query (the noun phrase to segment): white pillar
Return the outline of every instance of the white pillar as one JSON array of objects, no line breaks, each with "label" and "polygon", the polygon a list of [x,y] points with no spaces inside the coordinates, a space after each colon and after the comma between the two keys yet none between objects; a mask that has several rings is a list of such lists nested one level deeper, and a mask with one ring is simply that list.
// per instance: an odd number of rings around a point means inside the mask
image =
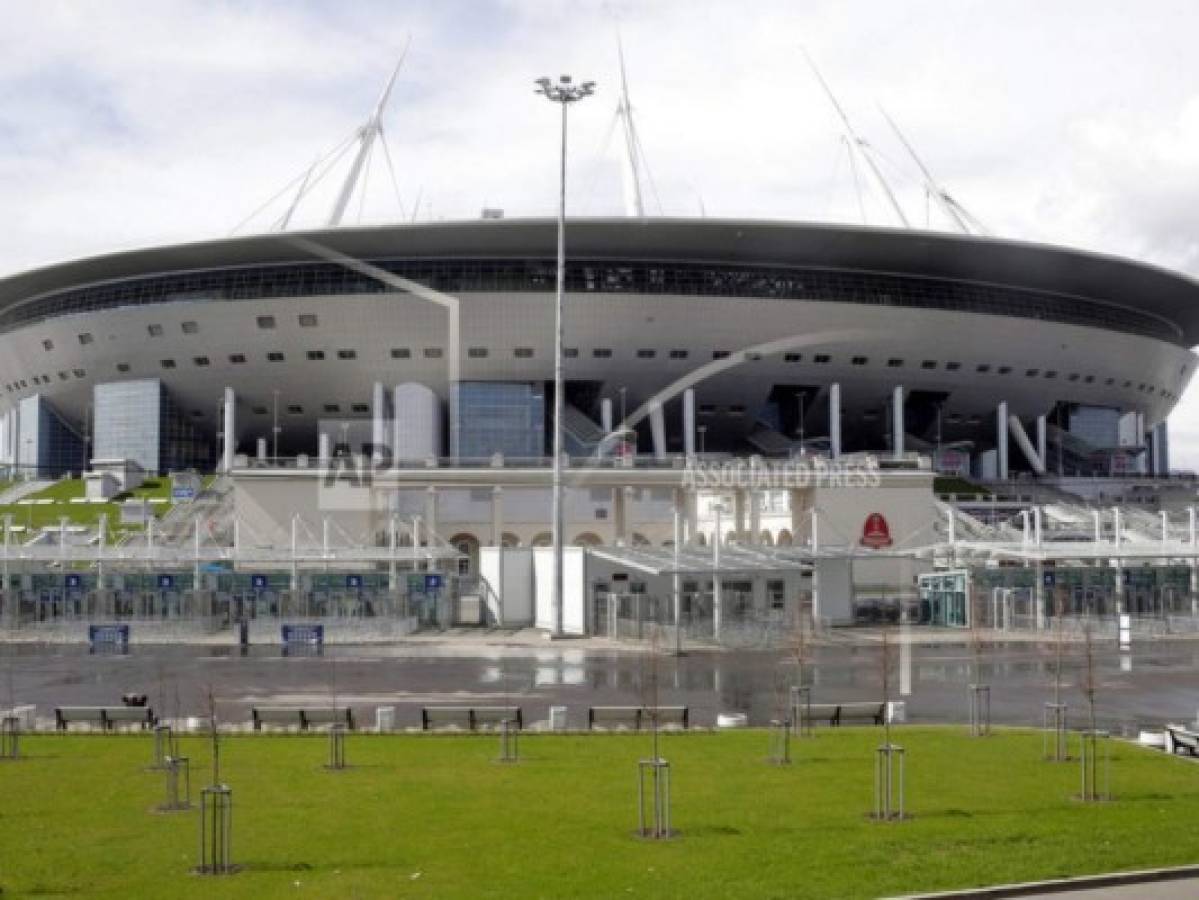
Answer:
[{"label": "white pillar", "polygon": [[628,542],[627,519],[627,488],[623,487],[612,488],[614,542],[619,546],[625,546]]},{"label": "white pillar", "polygon": [[235,410],[236,400],[233,387],[226,387],[224,391],[224,401],[223,405],[224,417],[223,429],[224,433],[224,441],[222,467],[225,472],[232,471],[236,446],[236,414]]},{"label": "white pillar", "polygon": [[734,493],[734,539],[739,542],[744,542],[746,533],[746,517],[747,493],[745,489],[737,489]]},{"label": "white pillar", "polygon": [[684,452],[687,459],[695,456],[696,413],[694,389],[688,388],[683,392],[683,428]]},{"label": "white pillar", "polygon": [[1188,526],[1190,550],[1190,572],[1189,585],[1191,597],[1191,604],[1192,616],[1199,615],[1199,560],[1196,555],[1199,551],[1197,544],[1197,533],[1196,508],[1193,506],[1188,508]]},{"label": "white pillar", "polygon": [[1008,458],[1008,406],[1006,401],[1001,401],[998,405],[996,415],[996,474],[998,480],[1005,480],[1009,477]]},{"label": "white pillar", "polygon": [[426,535],[426,543],[428,547],[433,548],[438,526],[437,513],[437,487],[429,486],[426,491],[425,502],[425,515],[424,519]]},{"label": "white pillar", "polygon": [[1048,473],[1049,467],[1047,455],[1047,427],[1045,414],[1036,417],[1036,451],[1043,467]]},{"label": "white pillar", "polygon": [[839,459],[841,452],[841,389],[839,383],[832,383],[829,389],[829,421],[830,455],[833,460]]},{"label": "white pillar", "polygon": [[503,509],[503,488],[495,485],[492,489],[491,508],[491,545],[498,548],[502,548],[504,522]]},{"label": "white pillar", "polygon": [[673,621],[675,629],[675,650],[676,654],[680,653],[682,648],[681,625],[681,574],[677,571],[680,567],[680,553],[683,536],[684,507],[686,502],[684,489],[676,488],[673,493],[673,545],[672,550],[675,572],[672,577]]},{"label": "white pillar", "polygon": [[654,455],[659,461],[666,458],[666,441],[664,415],[662,407],[659,401],[651,398],[648,405]]},{"label": "white pillar", "polygon": [[749,511],[749,538],[748,543],[753,544],[759,543],[761,539],[761,510],[762,492],[751,490],[748,495]]},{"label": "white pillar", "polygon": [[1043,512],[1041,506],[1035,504],[1032,509],[1035,545],[1040,548],[1043,542]]},{"label": "white pillar", "polygon": [[387,443],[386,426],[386,395],[382,382],[376,381],[373,386],[372,397],[372,458],[376,463],[383,459],[383,447]]},{"label": "white pillar", "polygon": [[[813,623],[819,623],[821,618],[821,603],[818,573],[819,569],[817,557],[820,549],[818,525],[819,527],[818,510],[814,505],[810,511],[810,547],[813,560],[811,577],[812,595],[811,614]],[[851,593],[853,581],[851,568],[850,587]]]},{"label": "white pillar", "polygon": [[326,468],[330,460],[330,439],[328,433],[324,432],[320,432],[318,436],[318,458],[321,468]]},{"label": "white pillar", "polygon": [[605,435],[611,434],[613,427],[613,409],[611,399],[606,397],[601,400],[601,426]]},{"label": "white pillar", "polygon": [[261,463],[267,459],[267,440],[263,437],[258,437],[256,444],[256,457]]},{"label": "white pillar", "polygon": [[902,457],[904,453],[904,436],[905,432],[904,413],[904,388],[898,385],[893,388],[892,401],[892,456],[897,459]]},{"label": "white pillar", "polygon": [[698,519],[699,497],[698,491],[694,490],[690,490],[686,492],[685,504],[686,502],[686,519],[687,541],[693,544],[697,542],[697,535],[699,534]]},{"label": "white pillar", "polygon": [[722,538],[721,534],[722,526],[720,509],[717,505],[715,512],[715,527],[712,545],[713,583],[712,597],[713,601],[713,639],[718,643],[721,635],[722,615],[722,588],[720,570],[720,554]]},{"label": "white pillar", "polygon": [[[1044,569],[1043,562],[1038,560],[1035,566],[1034,609],[1035,628],[1042,631],[1045,627],[1045,600]],[[1060,610],[1054,609],[1054,615],[1059,614]]]}]

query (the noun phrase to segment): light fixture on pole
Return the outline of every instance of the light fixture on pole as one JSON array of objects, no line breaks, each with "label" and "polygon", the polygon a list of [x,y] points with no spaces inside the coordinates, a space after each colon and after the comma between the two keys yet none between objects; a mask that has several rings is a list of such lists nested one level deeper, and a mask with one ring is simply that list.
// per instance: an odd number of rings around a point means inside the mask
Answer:
[{"label": "light fixture on pole", "polygon": [[552,489],[553,520],[552,527],[553,559],[553,579],[552,602],[553,621],[552,634],[557,637],[563,634],[563,596],[564,592],[563,561],[562,419],[563,411],[563,302],[565,275],[565,222],[567,135],[567,110],[569,105],[591,95],[594,90],[594,82],[588,81],[575,85],[570,75],[562,75],[556,84],[547,77],[538,78],[535,91],[561,107],[561,134],[559,200],[557,242],[557,269],[555,303],[553,430]]}]

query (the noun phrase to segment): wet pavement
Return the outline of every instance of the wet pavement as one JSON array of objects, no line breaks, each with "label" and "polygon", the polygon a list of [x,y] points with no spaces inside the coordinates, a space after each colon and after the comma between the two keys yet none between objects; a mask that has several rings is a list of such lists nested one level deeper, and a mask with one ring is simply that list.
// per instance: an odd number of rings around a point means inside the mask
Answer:
[{"label": "wet pavement", "polygon": [[[237,646],[133,645],[126,654],[90,653],[84,644],[0,644],[0,704],[35,703],[40,717],[52,717],[54,706],[117,704],[125,692],[145,693],[160,716],[200,715],[209,688],[218,699],[222,719],[245,722],[254,704],[350,704],[362,725],[373,724],[375,706],[395,706],[397,727],[418,727],[422,705],[519,703],[528,723],[547,719],[550,705],[567,706],[569,727],[584,728],[591,705],[636,705],[647,701],[656,667],[659,703],[688,705],[694,725],[711,727],[718,712],[744,711],[753,725],[764,725],[779,715],[795,671],[793,657],[781,652],[694,650],[681,657],[661,655],[656,660],[637,650],[559,642],[457,640],[453,638],[379,646],[328,646],[318,655],[285,655],[279,646],[252,646],[244,655]],[[945,723],[968,720],[968,684],[976,679],[991,685],[993,722],[1039,726],[1044,702],[1054,699],[1054,644],[1024,641],[986,646],[976,654],[967,643],[918,640],[902,650],[892,646],[891,698],[904,701],[908,722]],[[1199,641],[1158,639],[1134,644],[1126,654],[1105,642],[1094,647],[1097,718],[1100,726],[1132,737],[1139,728],[1194,720],[1199,709]],[[883,699],[880,645],[862,637],[809,648],[813,703]],[[1082,725],[1086,700],[1080,685],[1086,681],[1085,651],[1080,643],[1064,648],[1062,699],[1069,706],[1070,725]]]}]

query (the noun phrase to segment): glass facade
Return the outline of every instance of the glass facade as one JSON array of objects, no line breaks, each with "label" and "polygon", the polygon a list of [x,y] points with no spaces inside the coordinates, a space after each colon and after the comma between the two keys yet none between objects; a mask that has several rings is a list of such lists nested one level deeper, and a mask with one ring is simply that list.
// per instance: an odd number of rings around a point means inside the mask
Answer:
[{"label": "glass facade", "polygon": [[98,459],[123,459],[135,461],[148,472],[157,473],[206,465],[211,462],[211,451],[208,443],[178,409],[158,378],[99,384],[94,387],[94,457]]},{"label": "glass facade", "polygon": [[18,451],[18,459],[23,469],[33,477],[56,478],[68,473],[81,473],[85,466],[86,446],[83,437],[63,420],[57,411],[39,394],[21,400],[19,408],[20,445]]},{"label": "glass facade", "polygon": [[1114,408],[1078,405],[1070,408],[1068,414],[1068,430],[1070,434],[1081,439],[1096,449],[1113,448],[1120,446],[1119,433],[1120,410]]},{"label": "glass facade", "polygon": [[[1007,316],[1089,326],[1151,337],[1183,345],[1182,331],[1177,324],[1147,312],[1081,297],[998,285],[842,269],[739,265],[614,259],[569,261],[566,272],[566,290],[572,293],[613,293],[742,297],[936,309]],[[120,307],[180,301],[215,302],[270,298],[325,296],[383,293],[392,290],[372,277],[335,264],[291,263],[153,275],[48,293],[12,305],[0,314],[0,330],[6,331],[60,315]],[[445,292],[553,291],[555,284],[555,262],[551,259],[372,259],[372,265]]]},{"label": "glass facade", "polygon": [[545,392],[540,384],[520,382],[460,382],[455,388],[454,419],[451,423],[451,452],[456,459],[485,459],[499,452],[507,458],[539,458],[545,456]]}]

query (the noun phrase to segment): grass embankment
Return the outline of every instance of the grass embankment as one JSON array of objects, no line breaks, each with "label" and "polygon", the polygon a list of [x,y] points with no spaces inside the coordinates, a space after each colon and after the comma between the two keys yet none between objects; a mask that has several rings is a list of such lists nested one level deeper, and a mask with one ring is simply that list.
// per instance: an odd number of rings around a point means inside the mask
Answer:
[{"label": "grass embankment", "polygon": [[[647,736],[525,736],[519,765],[495,764],[495,737],[348,736],[348,771],[325,771],[326,737],[232,737],[222,741],[223,777],[234,789],[233,853],[243,871],[218,881],[188,874],[197,853],[197,813],[158,814],[164,776],[143,770],[151,755],[152,737],[39,736],[25,739],[28,759],[0,764],[0,884],[6,895],[61,894],[116,897],[539,897],[861,897],[1199,861],[1199,767],[1118,743],[1113,748],[1114,802],[1084,805],[1070,799],[1078,784],[1078,765],[1042,763],[1039,732],[1002,732],[988,739],[970,739],[963,730],[910,728],[895,733],[907,750],[910,822],[882,824],[867,819],[872,795],[872,752],[882,736],[877,729],[838,729],[796,742],[793,766],[767,764],[768,735],[761,731],[663,736],[662,752],[672,763],[675,839],[657,844],[635,838],[636,761],[651,752]],[[193,786],[207,783],[208,745],[202,738],[185,738],[182,750],[193,762]]]},{"label": "grass embankment", "polygon": [[166,502],[151,504],[149,508],[153,516],[161,518],[170,508],[171,487],[170,478],[147,479],[139,488],[118,495],[108,503],[72,503],[71,500],[85,497],[85,485],[83,479],[64,479],[23,499],[38,501],[50,500],[50,503],[28,503],[0,504],[0,516],[11,514],[14,527],[21,526],[35,533],[45,527],[58,526],[62,518],[67,518],[69,524],[95,528],[101,515],[106,515],[110,533],[134,527],[120,525],[120,503],[132,499],[152,499]]},{"label": "grass embankment", "polygon": [[936,495],[955,495],[961,497],[975,497],[982,498],[989,497],[993,494],[989,489],[957,476],[935,476],[933,490]]}]

